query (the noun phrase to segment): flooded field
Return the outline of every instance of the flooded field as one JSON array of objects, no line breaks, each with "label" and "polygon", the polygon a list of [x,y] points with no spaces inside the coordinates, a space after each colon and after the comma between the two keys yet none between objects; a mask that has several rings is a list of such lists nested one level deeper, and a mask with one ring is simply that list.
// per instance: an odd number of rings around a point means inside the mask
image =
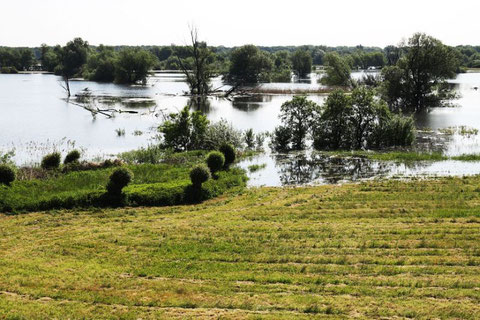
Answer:
[{"label": "flooded field", "polygon": [[[88,95],[94,98],[89,106],[101,110],[115,110],[116,112],[98,113],[94,115],[75,99],[68,101],[57,76],[37,74],[0,75],[0,151],[16,150],[15,162],[20,165],[38,163],[42,155],[53,150],[65,151],[75,147],[84,150],[86,158],[106,157],[153,143],[156,133],[155,128],[162,122],[165,114],[177,111],[189,103],[189,98],[182,94],[188,89],[181,73],[158,73],[150,78],[147,86],[130,86],[84,81],[71,81],[72,95]],[[411,165],[351,158],[343,159],[328,157],[309,152],[299,154],[277,155],[268,153],[245,161],[239,165],[247,169],[251,164],[258,164],[263,168],[251,173],[250,185],[286,185],[310,183],[334,183],[381,177],[438,175],[480,174],[480,163],[452,161],[418,163]],[[457,128],[480,129],[480,91],[474,88],[480,86],[480,73],[465,73],[450,81],[459,95],[453,107],[436,109],[418,116],[416,120],[418,128],[432,133],[425,141],[449,156],[469,153],[480,153],[480,139],[478,133],[462,132]],[[236,129],[245,130],[251,128],[256,132],[268,132],[279,124],[278,116],[281,104],[291,98],[292,94],[261,94],[250,97],[242,97],[230,100],[213,96],[201,107],[211,121],[228,120]],[[263,89],[281,92],[291,90],[317,90],[323,87],[317,83],[317,76],[313,74],[309,78],[286,84],[274,83],[261,85]],[[309,94],[309,99],[321,104],[326,96],[321,94]],[[222,88],[221,78],[213,80],[213,88]],[[352,77],[362,78],[363,72],[355,72]]]}]

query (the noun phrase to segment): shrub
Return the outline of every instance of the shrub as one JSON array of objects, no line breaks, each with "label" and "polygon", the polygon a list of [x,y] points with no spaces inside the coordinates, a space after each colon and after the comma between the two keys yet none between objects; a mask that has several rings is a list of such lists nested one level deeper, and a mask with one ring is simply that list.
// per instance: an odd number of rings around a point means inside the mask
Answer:
[{"label": "shrub", "polygon": [[210,173],[209,168],[208,168],[204,165],[199,165],[195,167],[190,171],[190,178],[194,187],[200,188],[202,184],[210,179]]},{"label": "shrub", "polygon": [[132,180],[133,178],[133,174],[129,169],[125,168],[121,167],[123,168],[118,168],[114,170],[112,174],[110,175],[110,179],[107,185],[107,190],[109,194],[121,194],[123,188],[129,184]]},{"label": "shrub", "polygon": [[224,155],[225,161],[225,166],[227,167],[233,163],[235,163],[234,162],[236,158],[236,154],[235,150],[233,146],[229,144],[222,144],[224,145],[220,146],[219,151]]},{"label": "shrub", "polygon": [[216,151],[212,151],[207,155],[206,162],[212,174],[220,170],[224,167],[225,163],[225,159],[224,155],[220,152]]},{"label": "shrub", "polygon": [[9,186],[16,178],[16,174],[15,170],[11,167],[7,165],[0,165],[0,184],[3,184]]},{"label": "shrub", "polygon": [[223,144],[229,144],[237,148],[241,148],[243,143],[243,139],[242,132],[234,128],[232,124],[227,122],[225,119],[220,120],[220,121],[210,124],[206,129],[204,137],[203,145],[202,149],[207,150],[214,150],[219,148]]},{"label": "shrub", "polygon": [[60,165],[61,161],[61,156],[59,152],[54,152],[43,157],[42,161],[41,162],[41,166],[42,168],[47,170],[58,169]]},{"label": "shrub", "polygon": [[80,156],[80,152],[77,150],[71,150],[67,155],[64,160],[64,164],[75,163],[79,161]]},{"label": "shrub", "polygon": [[249,129],[245,131],[244,139],[247,146],[247,149],[254,149],[255,145],[255,136],[252,128]]},{"label": "shrub", "polygon": [[271,147],[276,151],[286,151],[290,149],[290,144],[292,139],[292,135],[291,131],[288,127],[282,126],[277,126],[273,132],[271,142]]}]

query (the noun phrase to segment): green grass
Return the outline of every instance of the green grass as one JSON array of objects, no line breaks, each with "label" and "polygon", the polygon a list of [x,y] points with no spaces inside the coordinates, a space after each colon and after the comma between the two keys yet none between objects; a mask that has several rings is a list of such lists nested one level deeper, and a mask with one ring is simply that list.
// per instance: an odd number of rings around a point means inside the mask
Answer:
[{"label": "green grass", "polygon": [[265,162],[264,164],[255,164],[248,166],[248,168],[249,172],[253,172],[251,173],[264,169],[266,166]]},{"label": "green grass", "polygon": [[293,188],[253,188],[226,194],[198,205],[161,207],[54,211],[12,216],[0,215],[0,319],[43,319],[48,318],[93,319],[163,319],[182,318],[266,319],[349,318],[372,319],[416,318],[425,319],[478,319],[480,315],[480,177],[430,180],[366,182],[348,185]]},{"label": "green grass", "polygon": [[64,174],[53,175],[49,178],[15,181],[11,187],[0,185],[0,212],[19,212],[80,207],[122,205],[138,206],[143,205],[168,205],[179,204],[213,198],[231,188],[244,186],[246,179],[245,173],[239,169],[233,168],[225,172],[220,173],[218,179],[206,182],[200,192],[192,189],[189,174],[191,166],[204,160],[204,153],[193,152],[167,156],[164,160],[165,163],[153,164],[132,164],[128,166],[134,174],[134,181],[123,190],[127,199],[115,199],[105,196],[105,187],[114,168],[84,171],[77,171]]}]

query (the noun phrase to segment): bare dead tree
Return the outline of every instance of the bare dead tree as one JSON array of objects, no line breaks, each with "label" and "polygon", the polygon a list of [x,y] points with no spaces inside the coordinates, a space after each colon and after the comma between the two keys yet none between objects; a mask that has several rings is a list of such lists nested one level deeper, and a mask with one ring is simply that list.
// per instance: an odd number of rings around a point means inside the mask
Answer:
[{"label": "bare dead tree", "polygon": [[176,53],[179,64],[186,77],[187,82],[189,86],[191,95],[207,95],[211,92],[210,79],[213,73],[209,61],[212,56],[212,54],[206,43],[198,40],[198,29],[195,27],[191,27],[190,30],[191,46],[189,46],[189,50],[190,54],[193,59],[193,65],[188,66],[185,60],[180,58]]}]

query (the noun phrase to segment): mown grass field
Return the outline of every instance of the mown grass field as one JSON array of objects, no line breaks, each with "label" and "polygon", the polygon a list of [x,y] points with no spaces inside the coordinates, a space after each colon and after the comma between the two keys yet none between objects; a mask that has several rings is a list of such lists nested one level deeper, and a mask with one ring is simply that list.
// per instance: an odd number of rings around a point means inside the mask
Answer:
[{"label": "mown grass field", "polygon": [[239,194],[227,194],[199,205],[149,208],[95,209],[88,211],[54,211],[10,216],[0,214],[0,319],[79,319],[230,318],[234,319],[351,318],[371,319],[375,318],[480,319],[480,177],[407,182],[390,181],[338,186],[246,189]]}]

